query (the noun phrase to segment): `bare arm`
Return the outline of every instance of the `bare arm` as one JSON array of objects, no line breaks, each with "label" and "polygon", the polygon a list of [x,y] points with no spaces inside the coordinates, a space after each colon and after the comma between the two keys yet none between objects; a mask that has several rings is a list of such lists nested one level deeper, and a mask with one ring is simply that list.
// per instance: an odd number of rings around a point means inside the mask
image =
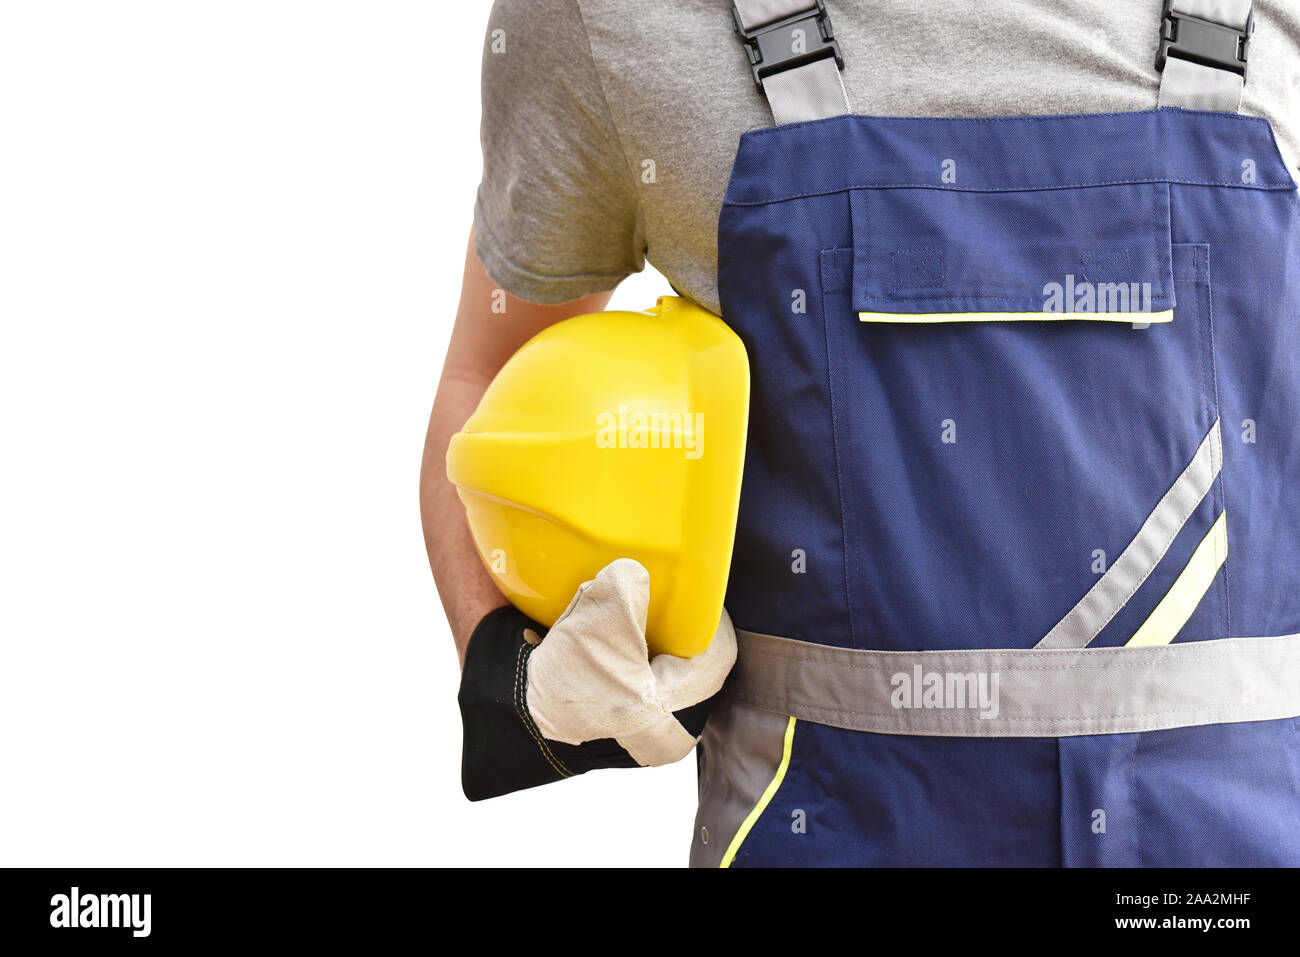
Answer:
[{"label": "bare arm", "polygon": [[542,329],[568,317],[604,309],[611,294],[602,293],[557,306],[538,305],[507,295],[490,279],[474,251],[472,237],[467,253],[458,312],[435,398],[425,442],[420,481],[420,506],[426,546],[435,582],[452,631],[461,665],[472,630],[486,613],[507,603],[477,556],[460,501],[445,474],[445,455],[451,436],[460,430],[473,412],[491,379],[518,347]]}]

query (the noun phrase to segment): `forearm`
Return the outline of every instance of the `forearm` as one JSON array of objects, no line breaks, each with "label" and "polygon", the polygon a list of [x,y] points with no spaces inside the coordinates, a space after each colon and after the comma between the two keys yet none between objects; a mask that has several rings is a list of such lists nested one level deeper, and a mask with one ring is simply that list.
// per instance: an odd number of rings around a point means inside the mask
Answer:
[{"label": "forearm", "polygon": [[445,373],[438,390],[426,437],[420,478],[420,504],[426,547],[436,586],[450,625],[460,661],[463,667],[465,650],[474,627],[489,611],[506,604],[506,600],[478,558],[461,503],[454,488],[445,476],[444,462],[449,441],[473,412],[488,382],[469,375],[454,375]]},{"label": "forearm", "polygon": [[478,558],[458,494],[445,475],[445,456],[451,437],[465,425],[495,374],[519,346],[544,328],[567,317],[604,309],[610,293],[599,293],[562,305],[537,305],[503,293],[488,276],[474,251],[472,235],[466,256],[460,301],[426,436],[420,482],[420,506],[426,546],[437,589],[449,621],[462,667],[467,644],[475,627],[488,612],[508,603]]}]

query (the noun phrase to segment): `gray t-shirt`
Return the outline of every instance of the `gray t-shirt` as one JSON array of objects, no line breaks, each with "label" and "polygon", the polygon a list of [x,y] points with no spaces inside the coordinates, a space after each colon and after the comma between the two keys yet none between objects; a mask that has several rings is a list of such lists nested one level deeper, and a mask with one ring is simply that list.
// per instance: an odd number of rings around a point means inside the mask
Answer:
[{"label": "gray t-shirt", "polygon": [[[475,209],[476,249],[492,279],[516,297],[553,304],[611,288],[649,260],[685,295],[718,312],[716,222],[738,139],[748,129],[772,125],[771,113],[755,86],[731,21],[731,0],[652,2],[625,0],[497,0],[490,18],[482,71],[484,171]],[[1163,0],[955,0],[940,4],[919,0],[832,0],[827,6],[845,58],[844,81],[854,113],[879,115],[982,116],[1143,110],[1156,107],[1159,77],[1153,65]],[[1300,151],[1300,0],[1255,0],[1257,25],[1242,110],[1270,119],[1292,170]]]}]

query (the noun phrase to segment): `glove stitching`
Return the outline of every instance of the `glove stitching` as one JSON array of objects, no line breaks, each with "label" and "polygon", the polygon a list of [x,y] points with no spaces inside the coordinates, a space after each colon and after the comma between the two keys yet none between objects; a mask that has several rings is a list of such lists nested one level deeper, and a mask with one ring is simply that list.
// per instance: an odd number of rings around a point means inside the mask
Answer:
[{"label": "glove stitching", "polygon": [[[674,701],[683,700],[686,705],[691,705],[710,697],[719,690],[725,682],[725,675],[720,679],[711,678],[682,685],[666,693],[660,693],[660,701],[670,700]],[[700,697],[695,697],[699,692],[704,692]]]},{"label": "glove stitching", "polygon": [[673,688],[670,692],[659,692],[659,704],[665,711],[672,713],[682,708],[693,706],[713,696],[725,686],[727,674],[725,673],[720,677],[710,677]]},{"label": "glove stitching", "polygon": [[526,662],[532,647],[525,642],[520,647],[518,655],[514,689],[515,707],[522,723],[537,744],[543,756],[554,770],[563,777],[575,776],[553,753],[535,725],[528,711],[524,692],[526,687],[522,677],[526,674]]},{"label": "glove stitching", "polygon": [[660,703],[653,705],[647,705],[623,717],[620,721],[597,725],[591,732],[601,737],[612,737],[616,739],[629,733],[642,731],[653,725],[658,718],[665,716],[675,719],[674,715]]}]

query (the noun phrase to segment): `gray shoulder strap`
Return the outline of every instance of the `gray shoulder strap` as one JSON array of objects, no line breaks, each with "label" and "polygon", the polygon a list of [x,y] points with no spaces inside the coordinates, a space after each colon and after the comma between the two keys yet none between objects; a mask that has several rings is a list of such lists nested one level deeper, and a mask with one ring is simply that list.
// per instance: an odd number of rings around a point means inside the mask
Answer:
[{"label": "gray shoulder strap", "polygon": [[1239,109],[1246,78],[1249,46],[1254,27],[1252,0],[1165,0],[1156,66],[1161,75],[1158,106],[1230,112],[1235,112]]},{"label": "gray shoulder strap", "polygon": [[[840,73],[843,63],[823,0],[735,0],[734,13],[736,28],[743,40],[755,81],[767,97],[777,125],[822,118],[851,112]],[[1158,106],[1233,112],[1239,109],[1246,78],[1250,40],[1254,31],[1253,0],[1165,0],[1156,66],[1161,75]]]},{"label": "gray shoulder strap", "polygon": [[767,97],[776,123],[781,124],[817,119],[848,113],[850,109],[840,73],[843,63],[823,0],[735,0],[734,15],[736,29],[742,38],[755,81]]}]

